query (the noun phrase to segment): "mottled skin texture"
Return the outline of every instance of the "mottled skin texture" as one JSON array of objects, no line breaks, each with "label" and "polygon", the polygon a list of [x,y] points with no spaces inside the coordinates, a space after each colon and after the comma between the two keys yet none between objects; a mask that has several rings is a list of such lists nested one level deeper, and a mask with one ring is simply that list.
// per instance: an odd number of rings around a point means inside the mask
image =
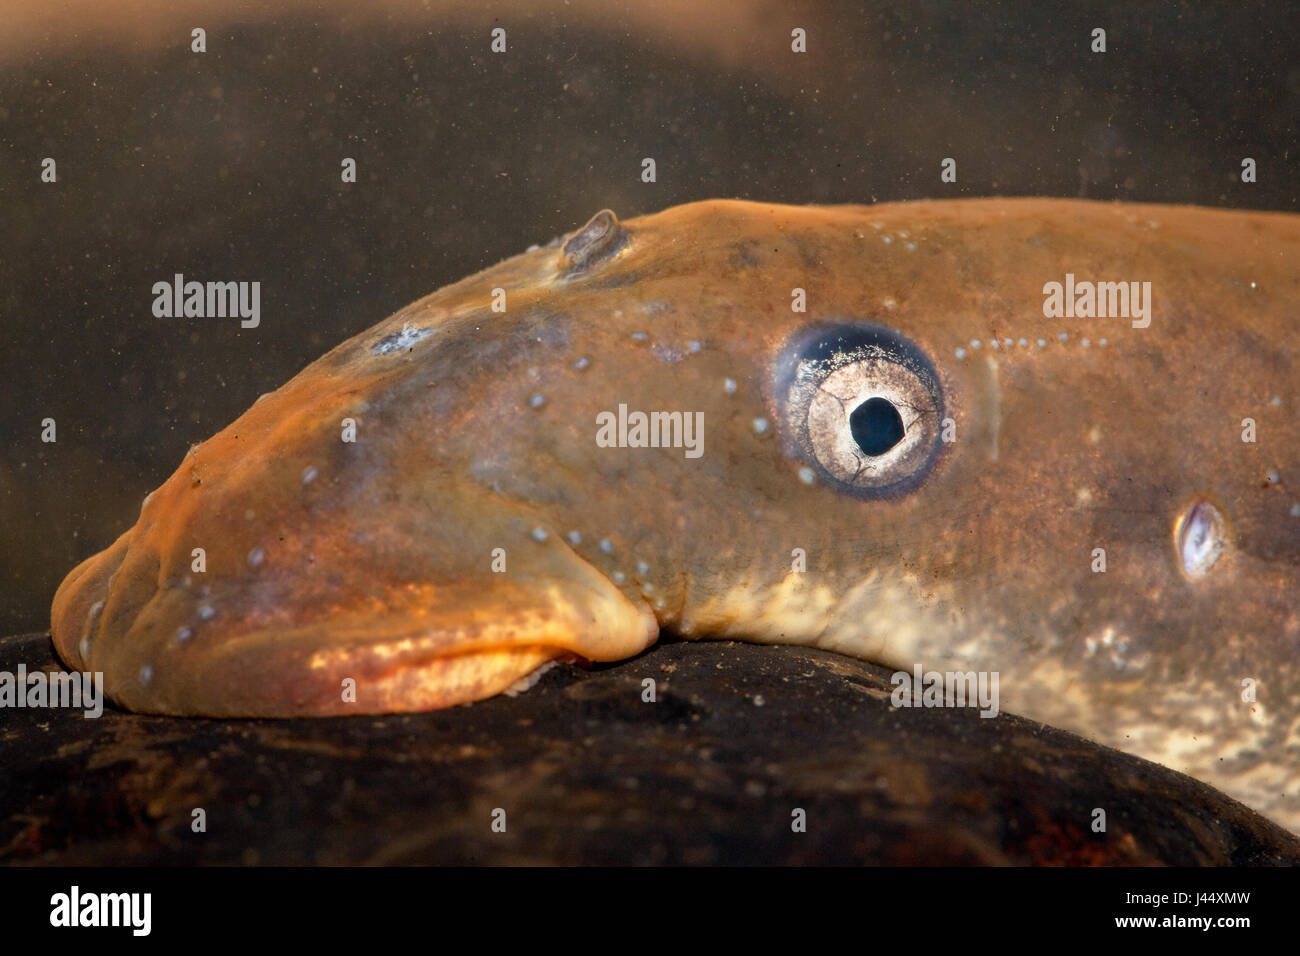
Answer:
[{"label": "mottled skin texture", "polygon": [[[636,654],[665,627],[684,635],[817,645],[901,668],[999,671],[1002,709],[1060,726],[1203,778],[1292,828],[1300,828],[1300,607],[1300,431],[1295,303],[1300,299],[1300,219],[1286,215],[1049,200],[979,200],[818,209],[707,201],[584,233],[583,242],[539,248],[437,292],[330,352],[189,455],[117,544],[73,570],[55,598],[52,633],[69,667],[104,671],[111,697],[132,710],[197,715],[321,714],[428,709],[491,696],[560,654],[606,661]],[[776,366],[783,349],[813,322],[872,322],[900,331],[934,363],[955,432],[920,485],[896,496],[865,501],[823,481],[803,482]],[[1149,329],[1120,318],[1044,319],[1043,283],[1079,279],[1151,281],[1155,306]],[[691,459],[678,449],[596,447],[596,415],[618,408],[704,412],[704,456]],[[1177,516],[1200,498],[1214,502],[1228,522],[1225,553],[1202,580],[1186,578],[1173,542]],[[375,345],[405,328],[435,330],[407,347],[377,355]],[[207,572],[191,573],[192,548],[206,548]],[[340,441],[342,418],[356,419],[357,442]],[[492,288],[506,290],[507,312],[491,312]],[[1242,443],[1243,418],[1256,420],[1258,442]],[[791,311],[793,288],[807,290],[807,312]],[[505,549],[507,571],[491,572],[493,548]],[[1242,679],[1255,678],[1257,701],[1242,701]],[[807,571],[791,572],[794,548],[806,551]],[[1105,548],[1107,571],[1093,572],[1093,548]],[[344,679],[357,680],[356,703],[342,700]]]}]

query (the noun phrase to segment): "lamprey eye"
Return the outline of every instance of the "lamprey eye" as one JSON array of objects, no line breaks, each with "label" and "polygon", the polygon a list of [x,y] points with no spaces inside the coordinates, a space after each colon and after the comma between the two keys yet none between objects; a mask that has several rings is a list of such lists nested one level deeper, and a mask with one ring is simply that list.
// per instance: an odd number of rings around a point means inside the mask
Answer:
[{"label": "lamprey eye", "polygon": [[778,393],[784,396],[783,419],[799,454],[829,483],[860,497],[881,498],[904,493],[920,483],[939,456],[944,403],[940,381],[932,363],[916,345],[892,329],[870,324],[826,324],[802,331],[787,347],[778,366]]}]

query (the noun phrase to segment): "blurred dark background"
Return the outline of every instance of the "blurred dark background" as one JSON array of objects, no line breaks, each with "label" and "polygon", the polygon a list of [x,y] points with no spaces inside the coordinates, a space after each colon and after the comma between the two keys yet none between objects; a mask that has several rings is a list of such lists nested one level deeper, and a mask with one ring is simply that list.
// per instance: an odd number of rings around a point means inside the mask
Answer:
[{"label": "blurred dark background", "polygon": [[[577,226],[606,205],[625,218],[710,196],[815,204],[1026,194],[1296,211],[1299,9],[1288,4],[1081,3],[1066,11],[1046,2],[821,4],[696,2],[444,3],[193,3],[0,0],[0,397],[0,633],[47,628],[49,602],[64,573],[134,523],[141,499],[176,468],[189,444],[205,439],[321,353],[421,295]],[[244,331],[236,319],[155,319],[151,285],[178,272],[192,278],[262,282],[262,325]],[[957,159],[959,183],[940,183],[940,160]],[[1257,159],[1258,183],[1240,182],[1242,157]],[[358,160],[358,182],[340,183],[342,158]],[[207,29],[207,53],[190,52],[190,29]],[[507,53],[490,53],[490,30],[507,29]],[[658,182],[640,182],[640,160],[656,158]],[[807,30],[808,53],[790,52],[792,28]],[[41,443],[42,419],[57,420],[57,444]],[[58,182],[40,182],[43,158],[56,159]],[[1107,53],[1089,51],[1095,27],[1106,29]]]}]

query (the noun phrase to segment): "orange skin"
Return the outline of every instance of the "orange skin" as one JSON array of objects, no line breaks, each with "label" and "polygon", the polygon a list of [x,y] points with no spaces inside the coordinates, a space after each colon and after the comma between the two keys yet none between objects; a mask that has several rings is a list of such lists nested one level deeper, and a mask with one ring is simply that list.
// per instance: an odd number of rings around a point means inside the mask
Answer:
[{"label": "orange skin", "polygon": [[[425,710],[493,696],[556,656],[610,661],[637,655],[665,628],[686,636],[814,644],[896,667],[999,671],[1003,709],[1062,726],[1202,777],[1294,828],[1300,825],[1300,784],[1296,772],[1300,566],[1300,427],[1294,306],[1300,286],[1300,219],[1290,215],[1052,200],[974,200],[824,208],[705,201],[619,224],[605,213],[561,244],[533,250],[439,291],[335,348],[188,455],[176,473],[147,499],[135,528],[70,573],[53,601],[53,641],[69,668],[104,672],[109,696],[129,709],[189,716],[306,715]],[[810,465],[793,433],[780,364],[804,329],[828,321],[873,323],[899,331],[932,363],[955,434],[906,490],[878,498],[847,494]],[[1151,281],[1155,306],[1147,329],[1120,318],[1044,318],[1044,283],[1080,279]],[[703,455],[690,459],[678,448],[608,448],[596,444],[597,415],[618,408],[704,412]],[[1211,501],[1225,519],[1223,555],[1204,578],[1189,578],[1175,542],[1176,526],[1195,501]],[[1257,441],[1242,442],[1244,418],[1257,422]],[[792,289],[805,290],[807,311],[792,311]],[[206,550],[206,570],[193,571],[193,548]],[[1094,548],[1106,550],[1106,573],[1093,569]],[[806,571],[792,573],[793,550],[806,554]],[[505,290],[505,312],[493,312],[494,289]],[[1256,700],[1242,700],[1244,678],[1254,679]],[[355,420],[355,441],[343,441],[344,419]]]}]

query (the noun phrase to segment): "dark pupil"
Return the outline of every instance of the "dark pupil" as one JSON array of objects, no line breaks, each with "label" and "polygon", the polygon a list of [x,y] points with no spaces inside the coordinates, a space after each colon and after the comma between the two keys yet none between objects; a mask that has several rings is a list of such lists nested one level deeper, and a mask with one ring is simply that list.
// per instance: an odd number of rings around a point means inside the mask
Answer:
[{"label": "dark pupil", "polygon": [[856,408],[850,415],[850,428],[854,440],[866,455],[871,456],[882,455],[904,438],[904,429],[902,419],[894,405],[884,398],[873,397]]}]

